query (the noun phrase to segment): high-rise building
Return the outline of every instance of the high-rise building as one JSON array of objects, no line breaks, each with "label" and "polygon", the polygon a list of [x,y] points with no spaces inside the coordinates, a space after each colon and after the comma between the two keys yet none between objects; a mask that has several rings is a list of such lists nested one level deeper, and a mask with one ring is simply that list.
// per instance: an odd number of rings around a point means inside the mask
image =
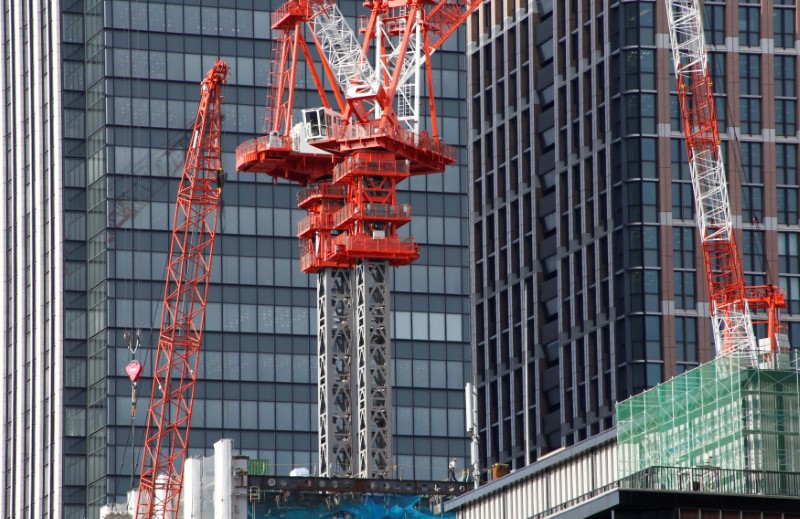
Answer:
[{"label": "high-rise building", "polygon": [[[261,132],[270,62],[270,14],[282,1],[231,0],[14,2],[5,2],[1,30],[6,65],[0,77],[5,109],[1,121],[4,210],[2,214],[2,294],[9,303],[2,315],[0,435],[0,517],[90,517],[109,500],[121,500],[136,479],[150,389],[148,376],[156,346],[174,201],[200,94],[199,81],[219,56],[232,67],[223,107],[223,163],[229,177],[224,190],[188,454],[205,454],[220,437],[232,438],[244,455],[270,461],[273,472],[286,475],[295,465],[314,469],[317,456],[316,278],[300,272],[296,227],[304,212],[296,208],[296,187],[254,175],[234,173],[234,147]],[[462,147],[459,164],[440,175],[412,178],[401,190],[402,203],[411,203],[415,215],[409,230],[423,246],[419,262],[397,270],[393,277],[395,476],[406,478],[445,478],[450,457],[465,458],[463,383],[469,379],[468,226],[465,212],[466,190],[464,41],[455,39],[435,56],[437,108],[445,141]],[[135,420],[131,418],[131,384],[123,370],[132,357],[123,335],[142,329],[142,342],[134,357],[145,364]],[[295,107],[317,107],[320,102],[306,68],[300,69]],[[362,2],[339,2],[355,30]]]},{"label": "high-rise building", "polygon": [[[704,271],[694,220],[694,201],[682,132],[663,1],[536,1],[486,2],[472,18],[468,37],[470,196],[472,254],[474,363],[478,401],[481,463],[485,466],[501,462],[517,469],[562,446],[568,446],[614,426],[613,403],[681,373],[713,356]],[[796,1],[704,1],[704,20],[732,206],[744,270],[750,284],[779,283],[786,291],[789,315],[784,315],[792,345],[800,342],[800,268],[797,257],[800,229],[798,217],[798,107]]]}]

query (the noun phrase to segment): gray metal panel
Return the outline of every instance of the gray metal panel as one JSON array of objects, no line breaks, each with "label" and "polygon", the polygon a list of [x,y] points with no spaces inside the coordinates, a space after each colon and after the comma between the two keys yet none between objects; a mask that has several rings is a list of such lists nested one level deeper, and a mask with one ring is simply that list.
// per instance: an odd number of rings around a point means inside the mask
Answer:
[{"label": "gray metal panel", "polygon": [[318,355],[319,377],[318,389],[319,429],[319,451],[320,473],[323,477],[352,476],[354,468],[353,402],[354,382],[351,363],[353,346],[352,335],[353,312],[352,303],[352,270],[328,268],[318,274]]},{"label": "gray metal panel", "polygon": [[389,367],[391,363],[389,278],[391,271],[387,261],[362,260],[355,266],[355,272],[356,349],[358,388],[358,476],[364,478],[392,477],[392,420],[391,373]]}]

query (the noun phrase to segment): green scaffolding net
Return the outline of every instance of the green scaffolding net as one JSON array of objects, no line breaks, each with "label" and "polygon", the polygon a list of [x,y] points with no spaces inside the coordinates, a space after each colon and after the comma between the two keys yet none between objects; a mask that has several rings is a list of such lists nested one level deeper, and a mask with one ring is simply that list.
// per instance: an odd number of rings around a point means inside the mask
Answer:
[{"label": "green scaffolding net", "polygon": [[720,470],[731,469],[725,474],[740,474],[756,472],[800,473],[800,373],[796,351],[761,357],[757,363],[746,357],[731,355],[723,356],[617,404],[618,474],[620,479],[658,467],[674,467],[713,472],[717,478]]}]

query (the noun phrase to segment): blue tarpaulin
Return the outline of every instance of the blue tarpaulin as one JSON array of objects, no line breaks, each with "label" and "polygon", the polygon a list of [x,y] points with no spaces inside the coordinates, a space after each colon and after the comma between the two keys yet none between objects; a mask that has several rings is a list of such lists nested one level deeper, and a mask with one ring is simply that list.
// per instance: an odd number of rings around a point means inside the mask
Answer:
[{"label": "blue tarpaulin", "polygon": [[335,496],[325,495],[302,494],[301,497],[283,496],[268,493],[262,496],[262,500],[248,511],[248,519],[268,519],[273,518],[298,519],[455,519],[456,515],[447,513],[436,515],[423,503],[422,496],[392,495],[367,495],[355,497],[341,495]]}]

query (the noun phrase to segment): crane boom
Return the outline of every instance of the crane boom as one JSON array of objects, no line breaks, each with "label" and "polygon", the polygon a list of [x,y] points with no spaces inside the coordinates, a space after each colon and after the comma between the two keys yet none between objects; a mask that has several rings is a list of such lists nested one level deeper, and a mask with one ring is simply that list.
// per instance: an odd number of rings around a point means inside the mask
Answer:
[{"label": "crane boom", "polygon": [[137,518],[174,519],[177,515],[182,484],[183,463],[186,456],[199,358],[213,254],[223,175],[220,158],[221,100],[221,86],[226,81],[228,70],[226,62],[218,60],[202,81],[200,103],[178,191],[168,265],[160,334],[154,369],[150,404],[147,416],[147,424],[136,513]]},{"label": "crane boom", "polygon": [[667,0],[666,5],[675,76],[695,200],[696,218],[702,249],[717,354],[739,352],[755,358],[758,349],[754,332],[750,308],[768,309],[768,317],[765,321],[769,330],[769,351],[776,351],[776,334],[779,328],[777,308],[785,307],[785,298],[781,290],[772,285],[753,287],[746,286],[733,226],[726,173],[722,157],[711,75],[708,69],[707,51],[702,19],[702,4],[700,0]]},{"label": "crane boom", "polygon": [[696,217],[703,253],[717,352],[755,351],[755,340],[750,313],[745,296],[744,277],[733,229],[725,168],[722,160],[711,78],[708,69],[705,39],[699,2],[695,0],[667,0],[667,9],[674,68],[695,200]]}]

